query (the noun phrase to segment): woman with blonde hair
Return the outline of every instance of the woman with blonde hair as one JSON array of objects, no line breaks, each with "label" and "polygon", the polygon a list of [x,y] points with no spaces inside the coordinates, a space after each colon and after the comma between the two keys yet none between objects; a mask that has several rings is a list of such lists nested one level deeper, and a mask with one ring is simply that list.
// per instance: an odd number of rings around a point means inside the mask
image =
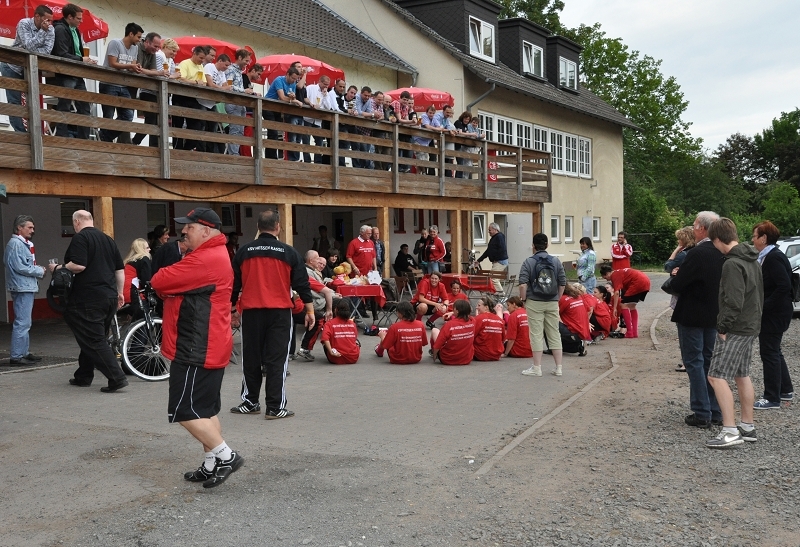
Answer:
[{"label": "woman with blonde hair", "polygon": [[[694,230],[692,226],[686,226],[675,231],[675,236],[677,240],[678,244],[664,265],[664,269],[672,278],[675,274],[675,270],[680,267],[686,256],[689,250],[695,246]],[[679,297],[676,293],[671,295],[670,307],[674,310]],[[681,363],[674,369],[679,372],[687,372],[684,363]]]},{"label": "woman with blonde hair", "polygon": [[150,246],[146,240],[142,238],[137,238],[132,243],[129,251],[124,260],[125,281],[124,285],[128,290],[124,291],[124,300],[126,304],[131,303],[133,294],[137,294],[137,287],[141,287],[145,283],[150,281],[152,274],[152,266],[150,252]]}]

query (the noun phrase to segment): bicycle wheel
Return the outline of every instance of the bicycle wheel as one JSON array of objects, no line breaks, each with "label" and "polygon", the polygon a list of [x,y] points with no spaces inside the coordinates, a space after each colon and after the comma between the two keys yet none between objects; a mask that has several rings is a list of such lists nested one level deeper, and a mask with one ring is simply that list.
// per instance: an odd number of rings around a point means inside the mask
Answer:
[{"label": "bicycle wheel", "polygon": [[123,360],[130,371],[139,378],[149,381],[159,381],[169,378],[170,361],[161,354],[162,328],[162,319],[153,317],[151,326],[143,319],[130,326],[123,342]]}]

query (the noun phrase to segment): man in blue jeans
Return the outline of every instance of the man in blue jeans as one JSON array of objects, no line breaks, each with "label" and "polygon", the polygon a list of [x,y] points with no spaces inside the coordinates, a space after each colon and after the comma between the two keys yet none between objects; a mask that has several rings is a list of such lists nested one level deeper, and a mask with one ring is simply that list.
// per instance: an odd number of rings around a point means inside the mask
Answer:
[{"label": "man in blue jeans", "polygon": [[4,258],[6,281],[6,288],[11,295],[14,313],[10,352],[10,365],[19,365],[42,360],[29,352],[29,332],[32,321],[32,312],[35,296],[38,291],[38,279],[43,278],[45,271],[43,267],[36,265],[34,246],[31,238],[34,233],[34,225],[33,218],[27,215],[18,215],[14,223],[14,233],[11,237],[5,250]]},{"label": "man in blue jeans", "polygon": [[[138,62],[139,50],[138,46],[143,33],[142,27],[135,23],[130,23],[125,26],[125,38],[112,40],[107,47],[105,60],[103,66],[129,72],[142,73],[142,67]],[[102,104],[103,117],[107,119],[113,119],[116,111],[118,121],[133,121],[133,109]],[[100,83],[98,91],[102,94],[130,99],[131,97],[128,87],[119,85]],[[122,133],[116,130],[100,129],[100,140],[108,142],[114,141]]]},{"label": "man in blue jeans", "polygon": [[681,354],[690,382],[690,406],[693,413],[684,418],[686,425],[707,429],[713,424],[721,425],[722,417],[713,389],[708,382],[707,377],[717,335],[718,296],[723,262],[723,256],[708,238],[708,229],[720,216],[710,211],[699,212],[692,227],[697,245],[690,250],[670,283],[678,298],[672,318],[677,325]]}]

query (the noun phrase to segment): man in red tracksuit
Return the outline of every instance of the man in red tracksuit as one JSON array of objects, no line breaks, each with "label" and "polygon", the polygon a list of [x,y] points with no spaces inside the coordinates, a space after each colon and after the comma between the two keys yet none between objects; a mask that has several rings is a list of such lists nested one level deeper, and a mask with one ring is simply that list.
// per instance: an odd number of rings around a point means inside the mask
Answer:
[{"label": "man in red tracksuit", "polygon": [[292,289],[296,292],[305,305],[305,326],[308,331],[314,324],[315,319],[308,274],[302,257],[295,249],[277,239],[280,232],[280,219],[277,211],[270,210],[260,213],[258,221],[259,236],[256,240],[240,248],[233,260],[234,281],[231,301],[235,320],[239,318],[236,309],[237,301],[241,308],[243,382],[241,395],[242,403],[230,409],[234,414],[260,414],[259,394],[261,389],[263,366],[265,389],[265,419],[277,419],[291,417],[295,412],[286,409],[285,381],[293,320],[292,315]]},{"label": "man in red tracksuit", "polygon": [[213,209],[197,208],[175,221],[185,225],[182,231],[188,247],[192,252],[175,264],[160,269],[152,278],[151,284],[164,302],[162,354],[171,360],[168,414],[170,423],[179,423],[203,444],[205,455],[204,463],[196,470],[184,474],[185,480],[202,483],[205,488],[218,486],[243,465],[244,461],[240,454],[231,450],[222,438],[218,416],[221,406],[220,391],[225,368],[229,362],[232,349],[231,316],[229,307],[233,276],[226,247],[226,237],[220,232],[221,221]]}]

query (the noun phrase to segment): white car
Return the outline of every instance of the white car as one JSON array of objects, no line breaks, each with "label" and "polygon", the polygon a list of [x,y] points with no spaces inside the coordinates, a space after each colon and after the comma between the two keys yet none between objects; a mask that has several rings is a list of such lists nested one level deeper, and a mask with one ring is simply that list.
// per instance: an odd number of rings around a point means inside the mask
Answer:
[{"label": "white car", "polygon": [[[780,240],[777,243],[778,248],[786,254],[793,272],[800,272],[800,237],[793,237]],[[800,302],[794,302],[793,305],[795,314],[800,314]]]}]

